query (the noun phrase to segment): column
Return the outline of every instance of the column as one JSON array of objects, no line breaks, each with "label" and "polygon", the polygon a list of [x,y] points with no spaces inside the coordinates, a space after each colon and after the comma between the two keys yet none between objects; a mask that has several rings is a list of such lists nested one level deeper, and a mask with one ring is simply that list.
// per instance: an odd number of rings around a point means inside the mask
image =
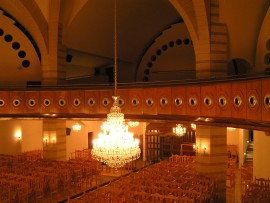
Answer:
[{"label": "column", "polygon": [[269,179],[270,177],[270,163],[269,159],[270,149],[269,145],[270,141],[270,133],[268,132],[254,130],[254,138],[253,165],[253,178],[260,178]]},{"label": "column", "polygon": [[66,160],[66,121],[64,120],[58,120],[55,119],[51,120],[44,120],[43,123],[43,155],[45,159],[56,160]]},{"label": "column", "polygon": [[226,203],[226,176],[227,156],[226,147],[227,149],[226,139],[227,135],[227,131],[226,127],[197,126],[196,133],[196,146],[197,150],[196,161],[196,171],[203,175],[214,177],[216,181],[216,189],[215,193],[216,193],[218,199],[215,201],[222,202]]}]

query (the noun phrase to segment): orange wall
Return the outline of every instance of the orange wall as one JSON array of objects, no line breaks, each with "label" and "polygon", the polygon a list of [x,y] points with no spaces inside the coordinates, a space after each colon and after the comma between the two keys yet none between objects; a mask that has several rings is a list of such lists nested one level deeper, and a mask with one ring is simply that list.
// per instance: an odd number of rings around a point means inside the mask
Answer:
[{"label": "orange wall", "polygon": [[40,149],[44,148],[43,147],[42,137],[43,135],[43,120],[23,120],[21,121],[22,131],[22,152]]},{"label": "orange wall", "polygon": [[0,142],[0,153],[3,154],[15,155],[21,153],[22,143],[21,141],[16,139],[15,137],[15,133],[18,131],[21,131],[21,121],[19,120],[6,120],[0,122],[0,130],[1,128],[0,137],[1,141]]}]

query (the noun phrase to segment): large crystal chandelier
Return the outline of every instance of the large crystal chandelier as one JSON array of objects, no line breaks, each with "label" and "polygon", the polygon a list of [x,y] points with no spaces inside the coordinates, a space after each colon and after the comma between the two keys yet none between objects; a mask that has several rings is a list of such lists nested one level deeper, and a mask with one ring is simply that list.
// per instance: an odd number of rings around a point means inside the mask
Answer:
[{"label": "large crystal chandelier", "polygon": [[[125,125],[124,121],[124,115],[121,111],[118,101],[119,96],[113,96],[114,101],[113,105],[110,110],[110,113],[107,114],[107,121],[103,122],[101,126],[102,133],[101,131],[98,135],[98,138],[93,140],[92,157],[97,160],[105,163],[113,168],[119,168],[123,167],[126,163],[130,162],[139,158],[140,156],[139,140],[133,138],[133,133],[128,131],[128,126]],[[114,38],[114,84],[115,86],[114,91],[114,95],[117,95],[117,66],[116,31],[116,0],[114,2],[115,8],[114,23],[115,21]]]},{"label": "large crystal chandelier", "polygon": [[186,132],[186,128],[182,126],[184,125],[180,124],[176,124],[176,127],[173,128],[173,133],[177,136],[184,136],[184,135]]}]

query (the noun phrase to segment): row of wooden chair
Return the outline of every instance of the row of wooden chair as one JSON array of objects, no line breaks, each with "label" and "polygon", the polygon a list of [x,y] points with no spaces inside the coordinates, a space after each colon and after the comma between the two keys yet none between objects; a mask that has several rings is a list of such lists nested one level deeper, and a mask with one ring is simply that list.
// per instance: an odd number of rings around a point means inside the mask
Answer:
[{"label": "row of wooden chair", "polygon": [[34,152],[29,152],[14,156],[0,155],[0,187],[6,189],[0,190],[0,202],[13,202],[11,201],[20,202],[38,202],[44,199],[54,200],[59,194],[69,196],[79,191],[91,188],[93,183],[96,182],[96,186],[99,184],[97,180],[100,180],[101,164],[93,159],[92,160],[74,159],[66,161],[56,161],[40,159],[38,154],[43,154],[36,151]]},{"label": "row of wooden chair", "polygon": [[186,159],[183,157],[179,157],[177,162],[173,158],[168,161],[161,161],[161,162],[147,167],[135,172],[133,172],[116,180],[111,182],[105,186],[99,188],[90,192],[85,193],[81,196],[70,200],[70,202],[75,202],[79,203],[88,202],[161,202],[165,203],[180,202],[214,202],[215,184],[214,178],[198,175],[194,169],[195,165],[193,159]]},{"label": "row of wooden chair", "polygon": [[254,181],[250,181],[249,184],[246,185],[246,188],[244,194],[242,194],[242,203],[252,203],[250,202],[259,203],[269,203],[270,201],[270,182],[269,178],[267,179],[261,178],[257,178],[255,177]]}]

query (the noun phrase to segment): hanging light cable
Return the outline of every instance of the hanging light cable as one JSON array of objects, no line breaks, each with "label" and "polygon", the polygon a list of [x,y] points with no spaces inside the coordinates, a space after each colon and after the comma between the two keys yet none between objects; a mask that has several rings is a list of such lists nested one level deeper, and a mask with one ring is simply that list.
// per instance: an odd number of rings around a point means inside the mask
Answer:
[{"label": "hanging light cable", "polygon": [[93,140],[92,157],[97,160],[105,163],[113,168],[119,168],[123,167],[126,163],[130,162],[139,158],[140,156],[139,140],[133,138],[133,133],[128,131],[128,126],[124,122],[124,115],[121,111],[121,109],[118,102],[119,96],[115,96],[117,95],[117,43],[116,20],[116,0],[114,0],[114,88],[113,105],[110,110],[110,113],[107,114],[107,121],[103,122],[101,126],[102,133],[101,131],[98,135],[98,138]]}]

